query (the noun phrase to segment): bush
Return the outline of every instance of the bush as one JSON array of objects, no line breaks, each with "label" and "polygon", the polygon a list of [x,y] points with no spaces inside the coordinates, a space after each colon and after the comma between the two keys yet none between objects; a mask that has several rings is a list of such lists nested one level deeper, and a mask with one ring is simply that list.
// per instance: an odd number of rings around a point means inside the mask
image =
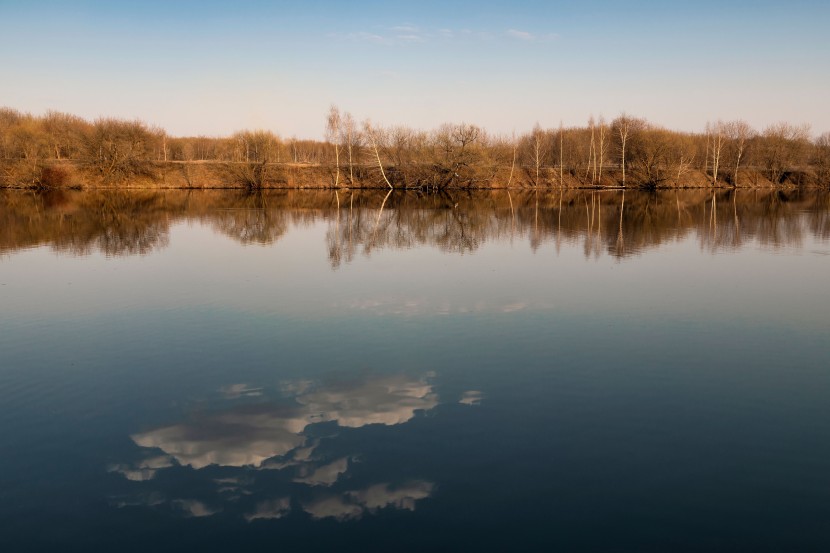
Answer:
[{"label": "bush", "polygon": [[46,166],[41,169],[38,181],[39,185],[45,188],[58,188],[66,186],[68,184],[70,177],[70,173],[66,168],[55,166]]}]

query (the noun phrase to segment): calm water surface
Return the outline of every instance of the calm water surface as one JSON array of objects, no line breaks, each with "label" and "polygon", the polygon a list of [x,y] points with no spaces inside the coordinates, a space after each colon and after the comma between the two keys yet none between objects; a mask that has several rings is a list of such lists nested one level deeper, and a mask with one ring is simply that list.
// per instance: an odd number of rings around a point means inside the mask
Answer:
[{"label": "calm water surface", "polygon": [[3,551],[230,551],[256,547],[290,551],[783,551],[830,550],[830,195],[820,193],[682,191],[658,194],[501,192],[421,197],[411,194],[303,192],[166,192],[3,193],[0,197],[0,545]]}]

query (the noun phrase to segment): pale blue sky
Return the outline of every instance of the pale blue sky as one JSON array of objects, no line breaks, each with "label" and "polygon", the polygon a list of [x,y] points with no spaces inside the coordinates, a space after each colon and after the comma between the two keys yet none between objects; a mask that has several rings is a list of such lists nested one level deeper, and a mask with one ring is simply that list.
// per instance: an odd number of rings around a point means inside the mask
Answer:
[{"label": "pale blue sky", "polygon": [[591,114],[612,118],[623,110],[675,129],[701,130],[707,120],[743,118],[758,128],[780,120],[811,124],[814,135],[830,130],[830,38],[830,3],[826,0],[641,1],[423,1],[402,3],[376,0],[279,2],[39,1],[0,0],[0,104],[37,114],[52,108],[92,118],[102,115],[142,119],[177,134],[223,135],[242,128],[266,128],[285,136],[321,138],[327,107],[334,102],[360,119],[430,128],[448,120],[473,122],[502,133],[527,131],[537,120],[544,126],[583,124]]}]

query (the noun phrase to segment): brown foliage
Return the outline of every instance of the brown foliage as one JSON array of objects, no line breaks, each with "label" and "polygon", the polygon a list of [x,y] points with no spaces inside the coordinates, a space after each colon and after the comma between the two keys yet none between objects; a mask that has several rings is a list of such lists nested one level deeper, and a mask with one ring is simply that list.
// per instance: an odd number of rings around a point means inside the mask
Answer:
[{"label": "brown foliage", "polygon": [[237,187],[252,189],[275,187],[388,187],[432,190],[499,187],[612,187],[649,188],[715,186],[749,187],[830,185],[830,141],[826,134],[811,142],[808,127],[779,123],[758,133],[742,120],[707,124],[705,134],[672,131],[624,114],[609,123],[592,117],[584,127],[545,128],[538,124],[528,133],[510,137],[489,135],[483,128],[467,123],[447,123],[429,131],[364,123],[361,128],[350,114],[333,107],[326,118],[326,141],[285,139],[267,130],[241,131],[229,137],[170,137],[161,129],[138,122],[103,117],[91,123],[73,115],[51,111],[40,117],[0,107],[0,186],[59,187],[78,185],[126,186]]}]

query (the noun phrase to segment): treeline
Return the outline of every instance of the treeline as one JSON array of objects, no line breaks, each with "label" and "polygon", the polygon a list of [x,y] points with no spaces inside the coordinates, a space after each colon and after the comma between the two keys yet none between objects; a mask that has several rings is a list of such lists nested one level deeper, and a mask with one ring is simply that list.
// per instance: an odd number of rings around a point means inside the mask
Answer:
[{"label": "treeline", "polygon": [[171,137],[162,129],[138,121],[104,118],[88,121],[73,115],[51,111],[40,117],[0,107],[0,187],[136,186],[281,188],[368,188],[377,187],[439,190],[459,188],[542,187],[568,188],[601,187],[644,188],[728,186],[736,187],[823,186],[830,184],[830,132],[812,139],[809,127],[780,123],[758,131],[741,120],[709,123],[701,134],[668,130],[641,118],[622,115],[612,120],[591,117],[585,126],[544,128],[539,125],[523,135],[495,135],[474,124],[445,124],[430,131],[401,126],[387,127],[356,119],[333,106],[325,120],[326,139],[322,141],[283,138],[269,131],[240,131],[228,137]]}]

